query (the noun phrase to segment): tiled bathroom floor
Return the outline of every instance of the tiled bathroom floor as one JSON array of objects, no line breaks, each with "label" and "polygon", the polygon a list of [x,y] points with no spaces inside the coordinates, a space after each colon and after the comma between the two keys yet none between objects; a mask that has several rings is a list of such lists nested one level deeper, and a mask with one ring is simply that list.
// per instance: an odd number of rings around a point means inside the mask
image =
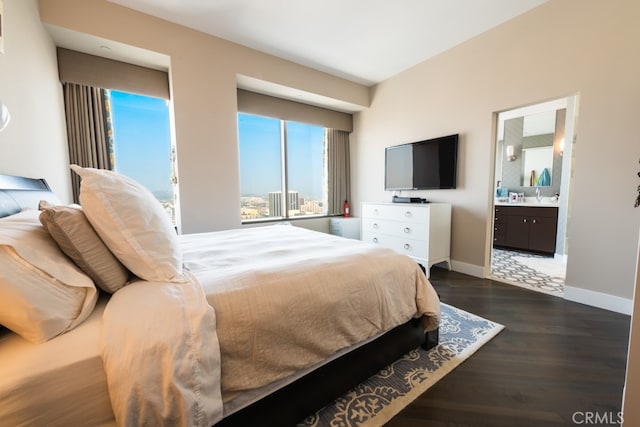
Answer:
[{"label": "tiled bathroom floor", "polygon": [[542,256],[523,252],[506,250],[493,248],[492,261],[492,275],[497,279],[502,280],[508,283],[553,295],[562,296],[564,291],[564,278],[551,276],[521,263],[517,261],[514,257],[532,257],[545,258]]}]

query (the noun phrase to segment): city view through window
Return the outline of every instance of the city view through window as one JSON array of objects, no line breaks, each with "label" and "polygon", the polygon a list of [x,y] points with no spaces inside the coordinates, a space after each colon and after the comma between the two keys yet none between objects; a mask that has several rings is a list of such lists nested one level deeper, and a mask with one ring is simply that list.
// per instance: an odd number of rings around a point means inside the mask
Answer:
[{"label": "city view through window", "polygon": [[160,202],[175,224],[175,189],[172,180],[172,149],[170,133],[170,123],[168,102],[164,99],[112,90],[108,90],[108,94],[111,116],[114,147],[114,170],[137,181],[151,191]]},{"label": "city view through window", "polygon": [[[241,220],[246,221],[275,218],[288,218],[327,214],[327,181],[325,131],[324,127],[240,113],[238,119],[241,197]],[[108,90],[108,97],[112,124],[114,145],[113,150],[114,170],[135,180],[151,191],[175,223],[175,186],[173,180],[173,151],[170,134],[169,110],[167,100],[113,90]],[[283,200],[282,196],[285,191],[288,196]]]},{"label": "city view through window", "polygon": [[[318,126],[240,113],[238,117],[241,199],[241,219],[245,221],[274,218],[287,218],[326,214],[327,206],[327,178],[325,156],[325,128]],[[288,196],[283,200],[284,191]]]}]

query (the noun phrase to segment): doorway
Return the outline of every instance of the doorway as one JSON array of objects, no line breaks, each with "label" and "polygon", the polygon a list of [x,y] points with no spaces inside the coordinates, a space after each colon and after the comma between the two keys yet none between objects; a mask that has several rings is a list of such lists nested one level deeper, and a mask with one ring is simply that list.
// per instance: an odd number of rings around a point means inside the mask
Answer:
[{"label": "doorway", "polygon": [[510,284],[558,296],[563,296],[568,252],[567,230],[569,225],[572,169],[575,150],[578,95],[496,113],[497,123],[493,199],[491,210],[490,278]]}]

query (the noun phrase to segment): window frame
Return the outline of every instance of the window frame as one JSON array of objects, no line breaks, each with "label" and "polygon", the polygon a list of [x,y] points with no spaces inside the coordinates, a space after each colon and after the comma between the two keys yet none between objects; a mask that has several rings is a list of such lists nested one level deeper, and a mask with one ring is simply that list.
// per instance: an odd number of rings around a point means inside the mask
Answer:
[{"label": "window frame", "polygon": [[169,199],[159,199],[154,191],[141,180],[137,179],[140,184],[149,190],[167,213],[174,227],[178,227],[180,223],[179,194],[177,170],[177,147],[172,130],[172,125],[171,100],[166,98],[144,93],[133,92],[116,88],[101,88],[105,93],[105,104],[107,104],[108,123],[110,136],[111,156],[110,166],[111,170],[120,174],[133,178],[129,174],[118,169],[117,153],[119,144],[117,140],[118,131],[116,131],[117,123],[114,106],[112,99],[112,93],[115,92],[129,96],[141,97],[161,100],[166,104],[167,122],[167,135],[169,144],[168,163],[170,170],[169,185],[170,183],[172,200],[170,202],[171,215],[167,210],[167,206],[163,202]]},{"label": "window frame", "polygon": [[[326,152],[326,126],[324,126],[293,120],[288,120],[276,117],[272,117],[267,115],[238,111],[236,116],[245,115],[262,117],[279,121],[280,129],[280,162],[281,194],[285,196],[280,198],[280,209],[283,215],[278,216],[249,219],[243,219],[241,214],[241,224],[277,222],[295,221],[307,219],[313,219],[337,216],[342,216],[339,214],[328,214],[328,207],[327,180],[328,182]],[[292,122],[300,123],[305,125],[321,127],[324,133],[323,142],[323,154],[324,158],[323,165],[323,213],[317,214],[293,215],[289,216],[289,172],[287,123]],[[241,169],[240,158],[238,163],[240,172]],[[238,146],[242,142],[238,138]],[[240,197],[243,197],[241,192]]]}]

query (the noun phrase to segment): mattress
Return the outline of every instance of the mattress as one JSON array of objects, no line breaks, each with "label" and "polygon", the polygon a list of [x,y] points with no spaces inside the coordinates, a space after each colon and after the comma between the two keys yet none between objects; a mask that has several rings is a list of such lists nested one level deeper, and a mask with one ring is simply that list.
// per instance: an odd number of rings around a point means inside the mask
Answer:
[{"label": "mattress", "polygon": [[102,313],[107,301],[106,297],[102,296],[88,319],[76,328],[47,342],[33,345],[16,334],[8,332],[0,337],[0,418],[0,424],[9,426],[32,425],[56,425],[65,426],[85,424],[98,425],[115,425],[99,349]]}]

